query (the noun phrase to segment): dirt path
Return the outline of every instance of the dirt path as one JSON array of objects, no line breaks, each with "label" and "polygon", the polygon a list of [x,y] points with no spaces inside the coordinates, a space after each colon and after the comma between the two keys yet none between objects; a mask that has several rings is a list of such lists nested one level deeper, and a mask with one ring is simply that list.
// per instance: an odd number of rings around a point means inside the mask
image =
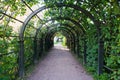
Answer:
[{"label": "dirt path", "polygon": [[76,60],[72,55],[67,48],[63,48],[62,46],[58,45],[54,47],[53,47],[51,51],[50,51],[48,55],[44,60],[39,63],[39,64],[33,72],[29,77],[27,80],[93,80],[93,78],[89,75],[87,74],[83,68]]}]

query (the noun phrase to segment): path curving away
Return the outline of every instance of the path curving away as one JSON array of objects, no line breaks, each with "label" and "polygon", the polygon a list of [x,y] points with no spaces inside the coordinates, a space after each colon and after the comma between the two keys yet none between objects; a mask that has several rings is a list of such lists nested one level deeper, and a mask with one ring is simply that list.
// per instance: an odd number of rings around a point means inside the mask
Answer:
[{"label": "path curving away", "polygon": [[51,49],[46,58],[37,65],[35,69],[32,73],[28,78],[27,80],[93,80],[93,79],[90,75],[89,76],[86,72],[82,66],[83,65],[80,65],[78,61],[74,58],[68,49],[61,46],[62,45],[58,45],[56,46],[55,46]]}]

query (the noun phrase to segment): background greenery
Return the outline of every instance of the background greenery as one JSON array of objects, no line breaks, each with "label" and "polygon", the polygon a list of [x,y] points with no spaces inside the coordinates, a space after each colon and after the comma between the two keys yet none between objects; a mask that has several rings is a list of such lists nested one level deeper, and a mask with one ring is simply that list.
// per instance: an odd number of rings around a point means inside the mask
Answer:
[{"label": "background greenery", "polygon": [[[73,9],[64,7],[60,8],[55,7],[47,10],[46,11],[44,15],[44,20],[45,20],[49,18],[61,16],[62,17],[69,17],[81,23],[81,25],[85,27],[84,28],[86,32],[87,33],[83,36],[80,35],[75,37],[79,37],[79,43],[80,47],[79,54],[83,56],[83,42],[84,37],[86,39],[87,53],[87,70],[94,74],[96,80],[119,80],[120,78],[120,29],[120,4],[119,0],[43,0],[46,1],[41,4],[50,5],[54,5],[55,3],[59,3],[72,4],[77,5],[88,11],[97,19],[102,22],[102,36],[104,40],[104,48],[105,52],[104,57],[104,65],[112,69],[113,70],[110,74],[104,70],[104,74],[100,75],[101,76],[96,75],[97,71],[97,65],[98,67],[97,60],[98,53],[97,52],[98,48],[97,37],[97,31],[93,21],[80,12]],[[18,36],[18,33],[13,32],[13,27],[15,22],[14,20],[2,14],[1,15],[1,11],[5,13],[7,10],[7,14],[10,15],[15,18],[20,15],[20,16],[24,16],[27,10],[26,6],[25,6],[21,0],[1,0],[0,3],[0,80],[14,80],[18,75],[18,59],[19,45],[19,41],[18,37],[12,37],[14,36]],[[33,50],[34,48],[33,43],[34,39],[32,38],[25,38],[25,43],[24,41],[25,47],[25,52],[24,57],[25,55],[25,66],[27,67],[34,62],[32,62],[34,52]],[[37,27],[42,22],[36,19],[38,17],[33,17],[31,21],[29,23],[25,32],[25,37],[33,37],[35,32],[34,21],[37,21]],[[39,0],[25,0],[26,3],[31,7],[42,2]],[[39,38],[43,37],[46,32],[47,32],[47,28],[45,26],[40,32],[38,36],[39,36]],[[70,25],[77,26],[65,20],[59,20],[56,22],[61,23],[69,23]],[[13,26],[10,25],[11,21],[13,24]],[[65,45],[65,41],[63,41],[63,45]],[[43,43],[39,44],[42,45],[42,44]]]}]

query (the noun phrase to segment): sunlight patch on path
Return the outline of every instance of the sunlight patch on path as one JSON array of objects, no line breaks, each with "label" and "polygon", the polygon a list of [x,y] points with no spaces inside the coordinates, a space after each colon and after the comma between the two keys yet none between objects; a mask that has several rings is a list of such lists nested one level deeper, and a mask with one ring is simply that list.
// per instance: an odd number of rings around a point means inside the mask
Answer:
[{"label": "sunlight patch on path", "polygon": [[68,46],[63,46],[62,43],[57,43],[59,44],[55,44],[54,47],[56,49],[64,50],[68,51],[70,50],[66,47]]}]

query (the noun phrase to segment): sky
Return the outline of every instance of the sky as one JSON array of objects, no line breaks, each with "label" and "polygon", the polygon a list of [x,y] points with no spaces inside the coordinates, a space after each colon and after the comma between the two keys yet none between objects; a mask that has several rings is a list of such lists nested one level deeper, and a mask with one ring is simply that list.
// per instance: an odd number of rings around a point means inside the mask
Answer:
[{"label": "sky", "polygon": [[[20,29],[22,25],[23,24],[17,21],[13,20],[15,22],[10,22],[9,25],[13,26],[13,32],[20,34],[19,33]],[[29,8],[26,7],[26,11],[27,10],[24,16],[19,15],[15,18],[18,19],[24,22],[25,20],[32,12]],[[33,11],[43,6],[44,6],[43,1],[44,0],[41,0],[39,4],[35,5],[32,7],[31,7]],[[43,19],[44,16],[44,12],[46,11],[43,11],[38,14],[41,19]]]}]

